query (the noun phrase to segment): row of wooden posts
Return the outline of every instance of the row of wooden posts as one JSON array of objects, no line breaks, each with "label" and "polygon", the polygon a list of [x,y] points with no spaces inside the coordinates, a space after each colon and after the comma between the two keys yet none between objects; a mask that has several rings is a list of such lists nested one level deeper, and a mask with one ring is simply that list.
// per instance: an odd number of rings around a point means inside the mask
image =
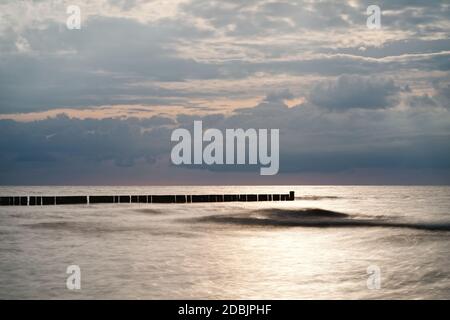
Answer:
[{"label": "row of wooden posts", "polygon": [[294,201],[294,191],[290,191],[289,194],[228,194],[194,195],[123,195],[109,196],[105,195],[91,196],[18,196],[0,197],[0,206],[29,206],[52,205],[65,205],[88,204],[126,203],[191,203],[214,202],[246,202],[269,201]]}]

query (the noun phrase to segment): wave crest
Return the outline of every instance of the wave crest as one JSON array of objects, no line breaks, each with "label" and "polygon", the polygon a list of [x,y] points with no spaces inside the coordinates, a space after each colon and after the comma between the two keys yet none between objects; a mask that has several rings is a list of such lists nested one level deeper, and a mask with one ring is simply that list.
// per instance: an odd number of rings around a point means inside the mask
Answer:
[{"label": "wave crest", "polygon": [[397,228],[404,228],[433,231],[450,231],[450,223],[426,223],[406,222],[394,220],[390,220],[385,217],[364,217],[316,208],[302,209],[295,210],[287,209],[267,209],[255,211],[245,214],[221,215],[212,215],[195,219],[199,222],[204,222],[241,225],[260,226],[300,227],[316,227],[321,228],[344,227],[374,227]]}]

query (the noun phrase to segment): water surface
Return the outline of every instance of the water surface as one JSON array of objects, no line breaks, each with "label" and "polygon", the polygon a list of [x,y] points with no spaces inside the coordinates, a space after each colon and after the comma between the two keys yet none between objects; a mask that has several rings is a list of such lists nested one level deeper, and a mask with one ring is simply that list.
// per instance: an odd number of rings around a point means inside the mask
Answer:
[{"label": "water surface", "polygon": [[[27,207],[0,207],[0,298],[51,299],[121,298],[134,299],[308,299],[320,298],[341,299],[389,298],[402,299],[450,299],[450,187],[391,187],[311,186],[209,187],[0,187],[0,195],[57,195],[241,193],[283,193],[295,190],[297,200],[290,202],[168,204],[121,204]],[[81,290],[71,291],[66,288],[66,267],[75,264],[81,267]],[[378,266],[381,271],[381,288],[376,290],[367,289],[368,266]]]}]

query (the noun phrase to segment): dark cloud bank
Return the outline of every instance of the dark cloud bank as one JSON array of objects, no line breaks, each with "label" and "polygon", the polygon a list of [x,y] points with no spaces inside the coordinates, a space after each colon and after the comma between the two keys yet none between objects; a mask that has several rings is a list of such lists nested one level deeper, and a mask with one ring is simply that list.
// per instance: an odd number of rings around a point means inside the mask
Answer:
[{"label": "dark cloud bank", "polygon": [[[413,107],[402,110],[393,108],[390,101],[398,97],[400,89],[389,80],[379,79],[372,81],[365,78],[349,78],[344,76],[331,83],[327,82],[318,84],[311,94],[313,103],[309,101],[289,109],[283,101],[292,97],[288,91],[270,93],[258,106],[239,110],[230,116],[219,114],[199,117],[181,113],[176,119],[162,117],[94,120],[71,119],[63,115],[55,118],[27,123],[4,120],[0,121],[0,176],[3,184],[26,183],[36,184],[49,183],[64,184],[71,183],[127,183],[126,174],[136,175],[135,170],[140,170],[140,178],[132,182],[151,184],[164,167],[170,176],[171,165],[169,155],[173,144],[169,141],[173,128],[181,127],[192,130],[193,120],[202,120],[205,128],[280,128],[280,175],[263,181],[281,183],[286,174],[298,176],[298,183],[303,183],[301,175],[334,175],[362,170],[372,172],[364,182],[384,183],[375,176],[394,170],[401,173],[417,172],[417,180],[412,177],[405,181],[413,183],[449,183],[450,161],[450,123],[447,109],[437,106],[426,112]],[[259,173],[258,167],[240,166],[202,167],[180,169],[186,171],[208,170],[212,173],[226,172],[235,175],[235,183],[245,183],[245,179],[240,180],[239,172],[247,172],[256,177]],[[366,105],[360,95],[376,92],[376,97]],[[423,172],[433,173],[432,180],[422,178]],[[209,181],[215,184],[214,173]],[[327,100],[321,101],[321,96],[326,96]]]}]

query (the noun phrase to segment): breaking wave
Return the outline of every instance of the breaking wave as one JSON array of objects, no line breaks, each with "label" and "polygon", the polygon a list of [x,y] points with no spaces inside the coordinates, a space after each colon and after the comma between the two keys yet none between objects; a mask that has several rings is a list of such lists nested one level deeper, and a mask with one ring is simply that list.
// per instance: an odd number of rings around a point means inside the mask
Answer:
[{"label": "breaking wave", "polygon": [[296,227],[313,227],[324,228],[347,227],[374,227],[397,228],[404,228],[433,231],[450,231],[450,223],[426,223],[406,222],[394,220],[384,217],[365,216],[351,215],[339,212],[313,208],[311,209],[288,210],[280,209],[269,209],[254,211],[246,214],[220,215],[213,215],[204,217],[196,218],[197,222],[203,222],[229,224],[257,226],[273,226]]}]

